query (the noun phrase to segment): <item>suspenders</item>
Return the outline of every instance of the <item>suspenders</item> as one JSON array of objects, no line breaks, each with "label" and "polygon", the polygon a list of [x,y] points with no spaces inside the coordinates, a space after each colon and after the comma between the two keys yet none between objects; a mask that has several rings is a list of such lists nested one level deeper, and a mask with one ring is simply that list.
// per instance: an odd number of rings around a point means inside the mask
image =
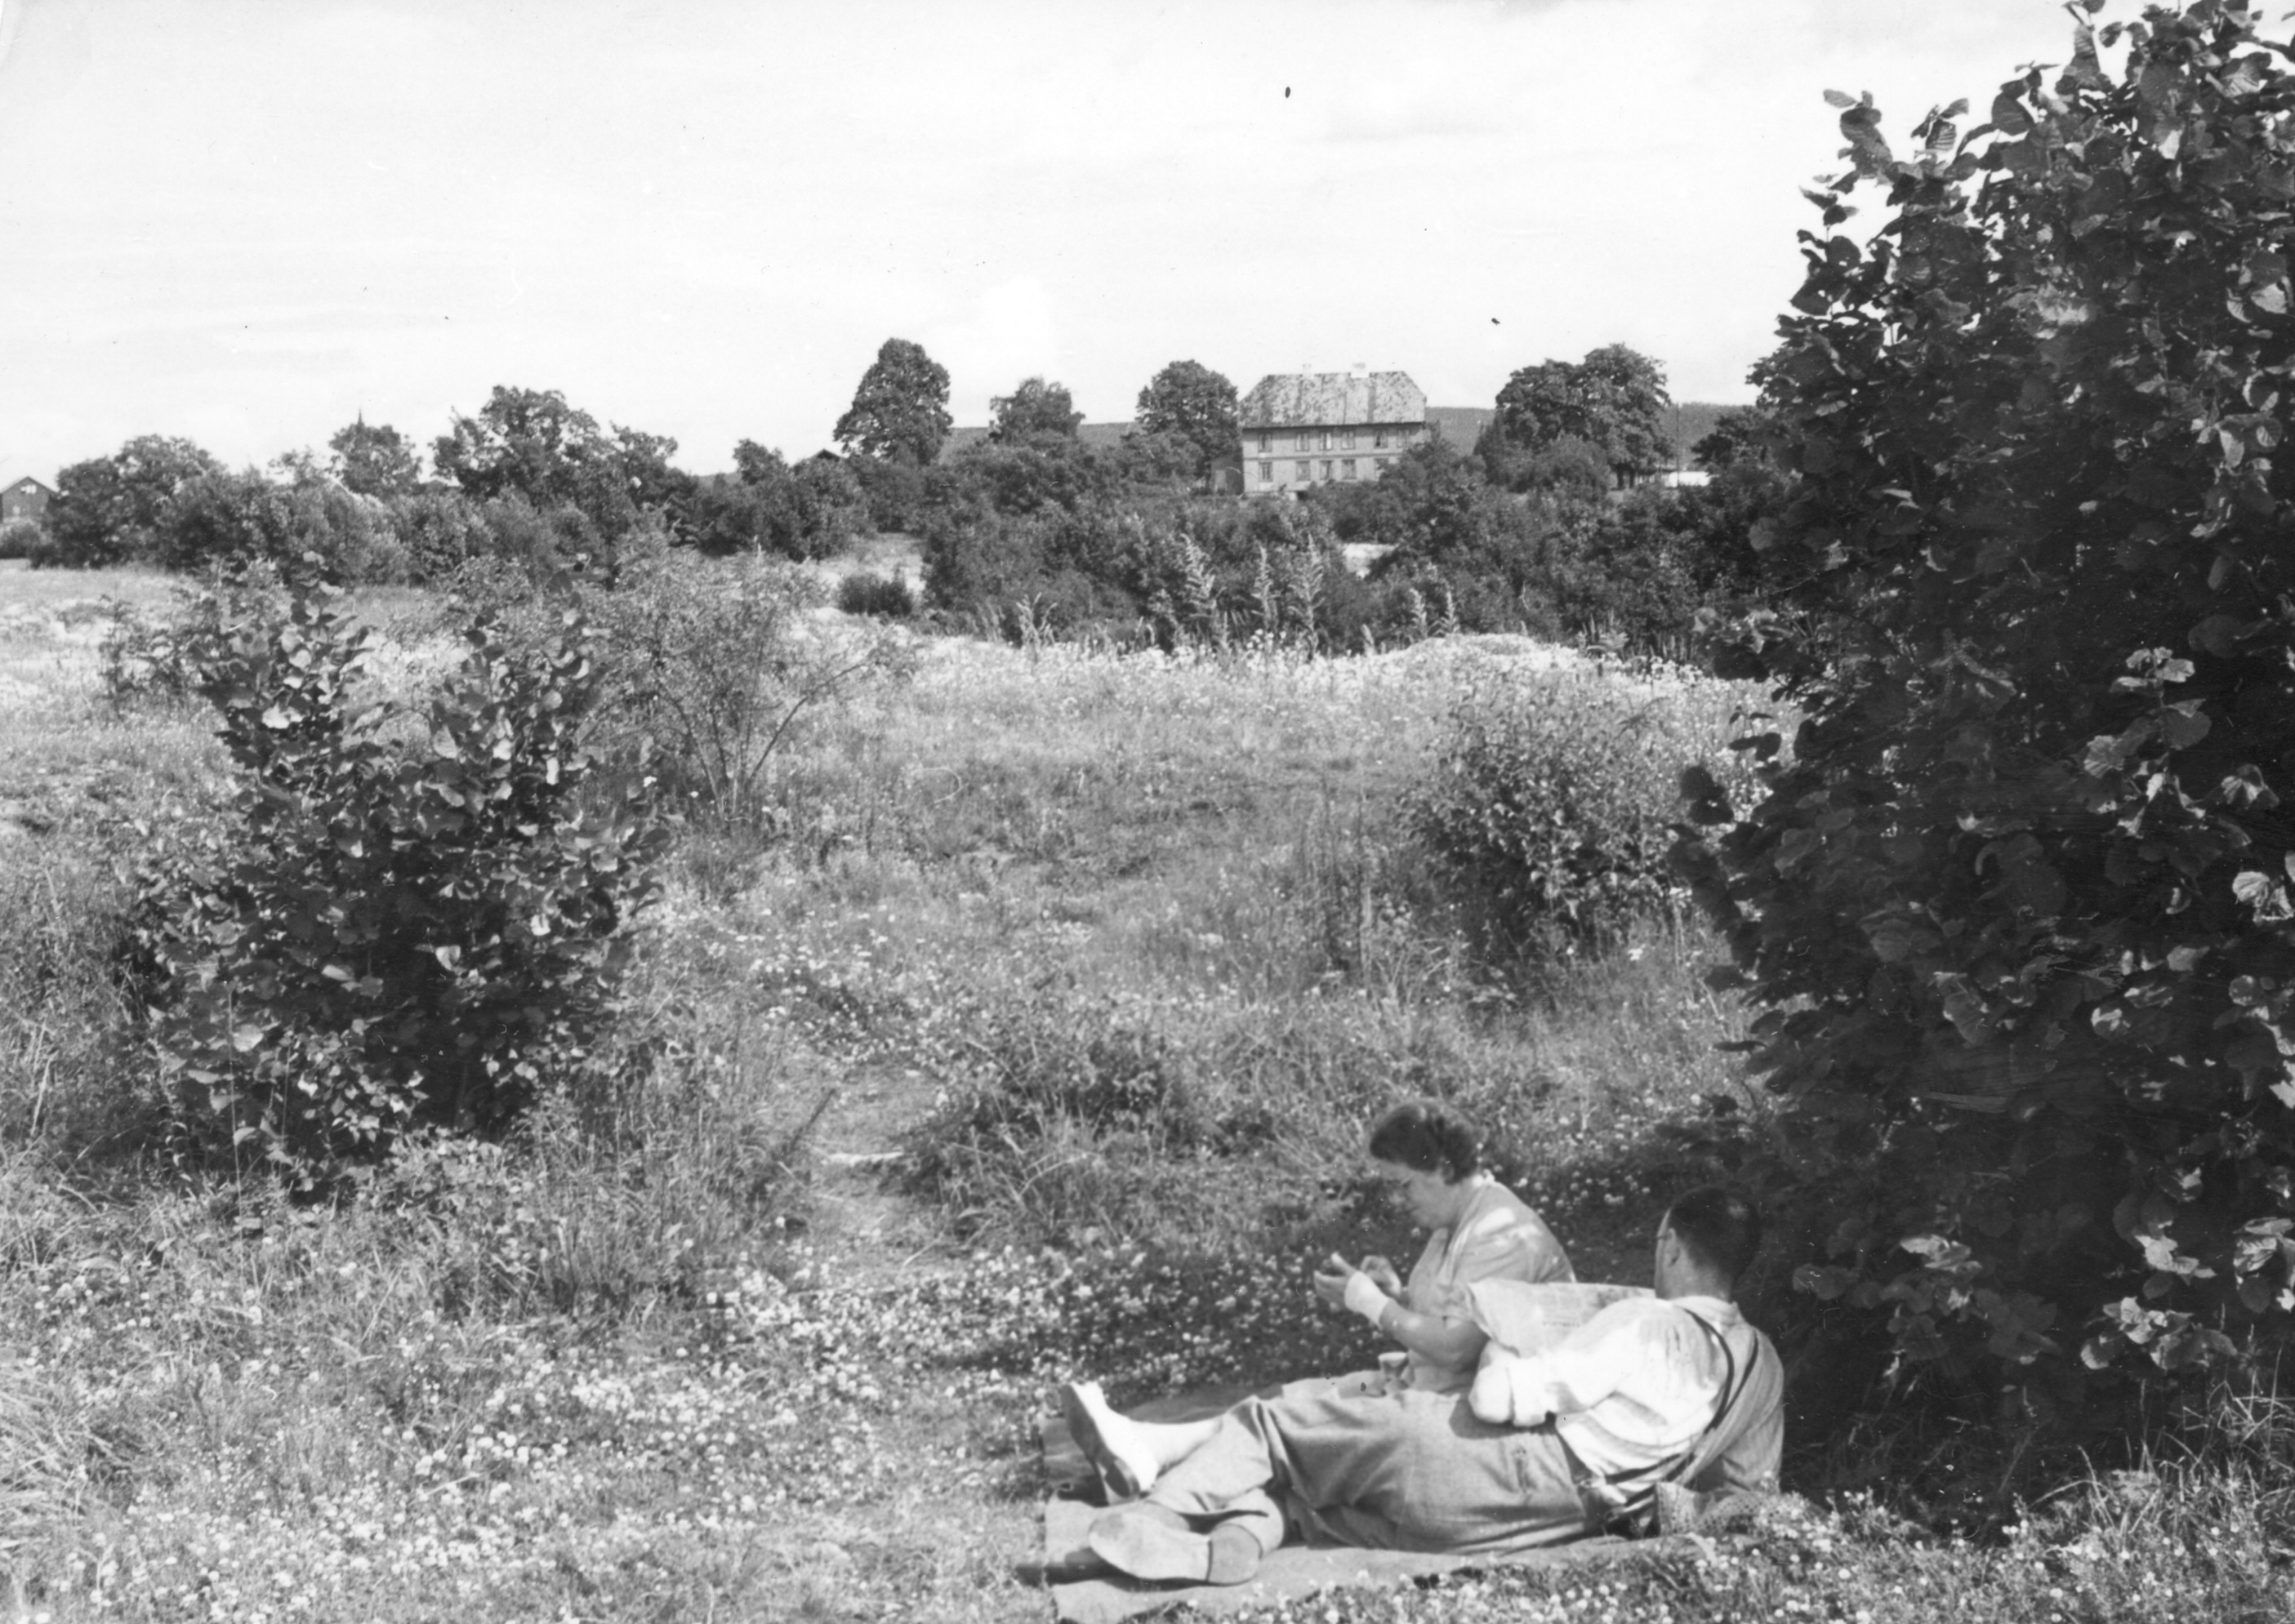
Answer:
[{"label": "suspenders", "polygon": [[1725,1359],[1725,1377],[1713,1415],[1697,1438],[1686,1448],[1670,1469],[1659,1475],[1646,1475],[1653,1468],[1627,1469],[1581,1485],[1581,1496],[1587,1502],[1591,1520],[1603,1527],[1636,1522],[1648,1510],[1659,1484],[1676,1481],[1685,1474],[1719,1430],[1748,1385],[1760,1351],[1758,1340],[1742,1378],[1727,1337],[1712,1323],[1693,1310],[1682,1309],[1719,1347]]}]

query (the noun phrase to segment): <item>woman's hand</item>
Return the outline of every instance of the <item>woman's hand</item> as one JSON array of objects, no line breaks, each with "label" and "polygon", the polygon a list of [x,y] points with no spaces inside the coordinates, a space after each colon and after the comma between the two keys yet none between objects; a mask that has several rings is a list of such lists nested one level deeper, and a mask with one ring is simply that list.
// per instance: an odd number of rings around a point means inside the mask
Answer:
[{"label": "woman's hand", "polygon": [[1319,1266],[1313,1278],[1313,1290],[1322,1302],[1334,1308],[1344,1307],[1347,1281],[1356,1269],[1336,1253],[1333,1253]]},{"label": "woman's hand", "polygon": [[1373,1254],[1363,1259],[1359,1268],[1384,1292],[1391,1297],[1401,1300],[1405,1291],[1405,1285],[1390,1261],[1384,1256]]}]

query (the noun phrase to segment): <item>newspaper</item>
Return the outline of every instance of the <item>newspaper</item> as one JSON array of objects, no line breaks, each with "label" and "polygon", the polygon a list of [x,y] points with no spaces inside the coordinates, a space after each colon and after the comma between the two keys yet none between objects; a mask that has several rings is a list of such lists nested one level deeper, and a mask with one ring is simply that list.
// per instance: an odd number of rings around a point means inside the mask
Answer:
[{"label": "newspaper", "polygon": [[1555,1345],[1611,1304],[1629,1298],[1652,1295],[1648,1287],[1604,1284],[1532,1284],[1502,1279],[1474,1282],[1466,1288],[1476,1325],[1499,1346],[1515,1355],[1528,1355]]}]

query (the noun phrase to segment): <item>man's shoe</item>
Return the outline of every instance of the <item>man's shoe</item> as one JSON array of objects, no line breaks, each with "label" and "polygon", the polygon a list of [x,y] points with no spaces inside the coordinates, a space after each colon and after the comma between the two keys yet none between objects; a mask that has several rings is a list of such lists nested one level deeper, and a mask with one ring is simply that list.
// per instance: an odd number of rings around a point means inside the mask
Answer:
[{"label": "man's shoe", "polygon": [[1098,1474],[1107,1505],[1139,1499],[1149,1485],[1115,1451],[1101,1432],[1092,1406],[1087,1401],[1079,1384],[1068,1383],[1059,1390],[1060,1411],[1072,1436]]},{"label": "man's shoe", "polygon": [[1207,1535],[1195,1531],[1182,1514],[1160,1506],[1139,1503],[1117,1507],[1095,1517],[1088,1534],[1090,1548],[1112,1566],[1135,1578],[1152,1580],[1232,1585],[1246,1582],[1257,1571],[1262,1554],[1259,1544],[1246,1530],[1230,1522],[1218,1525]]}]

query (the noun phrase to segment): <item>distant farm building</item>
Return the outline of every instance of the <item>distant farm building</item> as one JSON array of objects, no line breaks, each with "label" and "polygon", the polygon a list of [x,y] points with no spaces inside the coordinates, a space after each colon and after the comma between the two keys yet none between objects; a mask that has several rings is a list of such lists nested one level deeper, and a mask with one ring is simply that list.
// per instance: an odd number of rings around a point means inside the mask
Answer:
[{"label": "distant farm building", "polygon": [[0,489],[0,523],[19,519],[43,520],[55,493],[37,478],[24,477]]},{"label": "distant farm building", "polygon": [[1433,435],[1444,440],[1461,455],[1472,453],[1482,433],[1497,416],[1495,406],[1428,406],[1425,414]]},{"label": "distant farm building", "polygon": [[[1120,447],[1124,438],[1136,426],[1128,420],[1120,422],[1079,424],[1074,437],[1082,445],[1094,450],[1113,451]],[[978,426],[959,426],[951,428],[938,453],[937,461],[946,461],[961,451],[975,445],[988,444],[992,434],[991,428]]]},{"label": "distant farm building", "polygon": [[1238,404],[1245,493],[1256,495],[1294,492],[1326,483],[1373,480],[1410,447],[1432,434],[1425,395],[1407,374],[1398,371],[1372,372],[1359,365],[1350,372],[1271,374],[1262,379]]}]

